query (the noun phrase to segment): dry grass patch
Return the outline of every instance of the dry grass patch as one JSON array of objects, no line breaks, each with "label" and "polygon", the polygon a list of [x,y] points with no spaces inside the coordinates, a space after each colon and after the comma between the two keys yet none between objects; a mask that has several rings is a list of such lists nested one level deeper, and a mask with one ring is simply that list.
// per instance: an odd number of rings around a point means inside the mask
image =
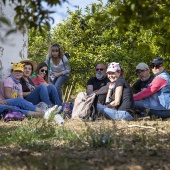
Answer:
[{"label": "dry grass patch", "polygon": [[32,119],[30,120],[26,119],[21,122],[7,122],[0,121],[0,131],[1,135],[0,146],[0,169],[59,169],[64,170],[69,169],[102,169],[106,170],[127,169],[131,170],[150,169],[163,169],[167,170],[170,169],[169,159],[170,153],[170,130],[169,125],[170,121],[154,120],[149,120],[132,121],[128,122],[124,121],[119,121],[101,120],[93,122],[84,122],[77,120],[69,120],[65,122],[64,126],[60,126],[53,121],[45,121],[41,119]]}]

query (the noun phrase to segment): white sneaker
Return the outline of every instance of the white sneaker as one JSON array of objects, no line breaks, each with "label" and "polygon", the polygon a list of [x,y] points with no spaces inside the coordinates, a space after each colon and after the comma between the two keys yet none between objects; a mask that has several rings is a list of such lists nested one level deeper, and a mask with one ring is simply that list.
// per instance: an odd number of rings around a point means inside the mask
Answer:
[{"label": "white sneaker", "polygon": [[55,111],[53,110],[56,110],[58,106],[59,105],[56,105],[48,109],[47,110],[44,115],[44,119],[49,119],[51,113]]},{"label": "white sneaker", "polygon": [[60,111],[61,111],[62,107],[63,106],[59,106],[56,112],[57,115]]}]

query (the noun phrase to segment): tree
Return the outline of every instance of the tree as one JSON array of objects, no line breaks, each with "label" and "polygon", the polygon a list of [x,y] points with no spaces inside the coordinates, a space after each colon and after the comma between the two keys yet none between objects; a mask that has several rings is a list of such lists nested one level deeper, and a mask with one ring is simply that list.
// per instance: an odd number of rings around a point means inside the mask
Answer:
[{"label": "tree", "polygon": [[[54,19],[49,15],[56,12],[50,9],[50,7],[58,5],[60,5],[65,2],[67,2],[67,0],[23,0],[9,0],[9,2],[16,4],[15,11],[16,13],[15,18],[15,22],[18,28],[20,29],[25,25],[30,29],[32,28],[37,29],[40,31],[41,31],[45,28],[46,30],[50,30],[51,26],[50,25],[51,23],[49,22],[54,22]],[[7,19],[0,17],[0,22],[6,23],[9,25]],[[7,0],[2,0],[3,3],[6,4]],[[49,8],[46,9],[44,6],[47,5]]]},{"label": "tree", "polygon": [[[118,0],[103,6],[102,1],[97,4],[93,3],[91,7],[86,7],[86,14],[82,14],[81,9],[74,12],[68,11],[70,17],[64,22],[51,31],[51,42],[58,42],[70,55],[70,61],[72,69],[70,83],[74,81],[81,87],[86,87],[87,78],[94,76],[94,68],[98,62],[102,62],[106,64],[113,61],[119,62],[126,71],[125,78],[132,84],[137,78],[135,74],[135,66],[140,62],[145,62],[149,64],[155,56],[159,55],[168,60],[169,53],[169,49],[167,49],[169,38],[168,30],[164,29],[165,32],[162,32],[163,26],[165,26],[167,19],[159,24],[156,22],[163,14],[166,15],[166,11],[164,14],[164,8],[168,9],[165,5],[158,2],[157,4],[161,10],[158,9],[153,12],[146,8],[142,7],[148,4],[151,5],[154,1],[143,1],[143,4],[138,0],[139,5],[135,3],[135,7],[131,5],[132,1],[125,1],[123,2]],[[145,10],[149,10],[152,20],[147,19],[145,24],[144,19],[138,16],[141,9]],[[149,12],[141,12],[142,17],[146,17],[146,13],[149,15]]]}]

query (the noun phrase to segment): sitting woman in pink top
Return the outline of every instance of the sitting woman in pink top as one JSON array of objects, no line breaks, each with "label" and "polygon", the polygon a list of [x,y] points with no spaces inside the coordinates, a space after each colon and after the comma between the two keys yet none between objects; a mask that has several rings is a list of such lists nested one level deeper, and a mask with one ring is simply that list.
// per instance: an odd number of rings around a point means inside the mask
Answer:
[{"label": "sitting woman in pink top", "polygon": [[11,75],[4,80],[1,86],[1,90],[0,105],[0,116],[2,112],[7,109],[7,110],[11,110],[18,111],[22,112],[24,115],[34,117],[43,117],[45,112],[41,109],[37,107],[31,103],[23,99],[22,85],[21,85],[19,80],[23,75],[24,68],[24,64],[20,63],[13,63],[13,65],[11,71]]},{"label": "sitting woman in pink top", "polygon": [[44,84],[47,88],[49,95],[50,98],[52,103],[54,104],[58,104],[56,105],[61,106],[62,104],[62,103],[59,99],[58,93],[54,85],[52,84],[48,84],[48,68],[46,63],[44,62],[40,63],[39,63],[36,70],[35,69],[35,73],[32,74],[31,79],[34,84],[36,87],[41,84]]},{"label": "sitting woman in pink top", "polygon": [[13,65],[11,71],[11,75],[4,80],[1,86],[1,98],[4,99],[19,98],[17,97],[23,98],[22,85],[20,83],[20,78],[23,76],[24,64],[20,63],[13,63]]}]

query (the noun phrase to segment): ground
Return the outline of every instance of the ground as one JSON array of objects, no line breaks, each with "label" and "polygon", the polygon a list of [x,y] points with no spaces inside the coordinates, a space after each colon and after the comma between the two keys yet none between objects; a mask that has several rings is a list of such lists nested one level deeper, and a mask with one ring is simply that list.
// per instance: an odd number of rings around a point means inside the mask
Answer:
[{"label": "ground", "polygon": [[[21,122],[6,122],[0,121],[0,131],[2,135],[0,144],[0,169],[17,169],[30,170],[34,169],[49,170],[101,170],[153,170],[170,170],[170,163],[169,159],[170,155],[170,130],[169,126],[170,120],[164,121],[160,119],[156,119],[154,120],[142,120],[126,122],[127,121],[119,121],[101,120],[94,122],[83,122],[76,120],[69,120],[65,122],[64,126],[61,127],[53,122],[48,122],[48,126],[46,123],[39,121],[32,123],[32,120],[25,120]],[[44,140],[41,136],[32,142],[33,139],[29,137],[29,141],[23,137],[27,136],[24,132],[19,134],[18,129],[28,131],[31,124],[33,130],[36,123],[43,125],[38,131],[44,131],[45,134],[55,134],[48,137]],[[12,135],[18,135],[19,140],[16,141]],[[60,129],[60,136],[66,135],[59,139],[57,135]],[[47,133],[47,130],[50,123],[50,131]],[[6,138],[3,132],[6,130]],[[70,130],[68,134],[64,133],[69,130]],[[40,143],[37,142],[41,137]],[[8,141],[13,140],[11,143]],[[51,128],[55,127],[55,129]]]}]

